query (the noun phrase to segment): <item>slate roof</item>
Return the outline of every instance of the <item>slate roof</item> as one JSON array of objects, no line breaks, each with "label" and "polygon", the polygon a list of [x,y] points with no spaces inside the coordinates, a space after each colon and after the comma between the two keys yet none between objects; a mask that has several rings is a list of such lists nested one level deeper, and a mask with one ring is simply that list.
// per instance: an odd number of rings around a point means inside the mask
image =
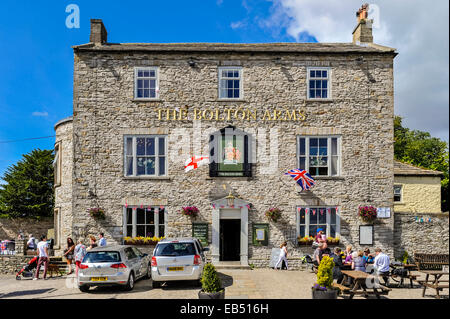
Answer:
[{"label": "slate roof", "polygon": [[443,174],[442,172],[418,167],[408,164],[394,160],[394,175],[397,176],[442,176]]},{"label": "slate roof", "polygon": [[366,45],[358,45],[351,43],[107,43],[100,45],[94,45],[94,43],[89,43],[71,47],[76,51],[137,51],[160,52],[233,52],[290,53],[380,53],[397,55],[396,49],[371,43]]}]

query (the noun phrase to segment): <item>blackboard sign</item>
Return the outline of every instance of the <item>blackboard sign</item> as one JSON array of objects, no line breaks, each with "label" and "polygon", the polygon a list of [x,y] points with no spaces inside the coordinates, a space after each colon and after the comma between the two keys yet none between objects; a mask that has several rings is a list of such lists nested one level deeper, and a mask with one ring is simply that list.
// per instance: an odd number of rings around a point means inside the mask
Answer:
[{"label": "blackboard sign", "polygon": [[193,223],[192,226],[192,237],[199,239],[203,246],[207,246],[209,245],[208,238],[208,223]]},{"label": "blackboard sign", "polygon": [[266,246],[268,245],[269,231],[269,224],[253,224],[253,245],[258,246]]}]

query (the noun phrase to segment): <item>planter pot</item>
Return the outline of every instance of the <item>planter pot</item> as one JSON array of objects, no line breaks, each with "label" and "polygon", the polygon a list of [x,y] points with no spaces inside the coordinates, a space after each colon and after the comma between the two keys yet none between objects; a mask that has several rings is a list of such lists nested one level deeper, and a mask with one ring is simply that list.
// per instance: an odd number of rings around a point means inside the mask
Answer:
[{"label": "planter pot", "polygon": [[337,299],[338,291],[339,290],[331,289],[326,291],[316,290],[312,289],[312,299]]},{"label": "planter pot", "polygon": [[222,289],[221,291],[213,293],[209,293],[205,292],[202,290],[200,290],[198,294],[200,300],[201,299],[224,299],[225,297],[225,289]]}]

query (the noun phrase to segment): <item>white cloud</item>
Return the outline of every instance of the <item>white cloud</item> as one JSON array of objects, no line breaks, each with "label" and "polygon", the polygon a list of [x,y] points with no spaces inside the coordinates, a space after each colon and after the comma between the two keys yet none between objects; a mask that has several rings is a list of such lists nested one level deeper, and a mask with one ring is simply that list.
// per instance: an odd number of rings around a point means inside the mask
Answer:
[{"label": "white cloud", "polygon": [[238,22],[232,22],[230,25],[232,29],[237,29],[242,27],[245,26],[245,23],[241,21],[236,21]]},{"label": "white cloud", "polygon": [[[404,124],[410,128],[428,131],[433,135],[448,140],[449,126],[448,120],[449,110],[449,95],[448,91],[449,79],[449,47],[448,43],[449,31],[449,2],[445,0],[439,0],[431,2],[423,0],[380,0],[369,2],[379,7],[379,27],[373,30],[374,42],[380,44],[396,48],[399,54],[394,61],[395,113],[404,117]],[[313,0],[273,0],[270,17],[259,25],[271,29],[284,28],[287,34],[300,41],[302,32],[307,32],[312,35],[320,42],[352,42],[352,30],[356,24],[356,12],[363,2],[354,0],[326,0],[321,1]]]},{"label": "white cloud", "polygon": [[46,117],[48,116],[48,112],[42,112],[36,111],[32,113],[32,116],[41,117]]}]

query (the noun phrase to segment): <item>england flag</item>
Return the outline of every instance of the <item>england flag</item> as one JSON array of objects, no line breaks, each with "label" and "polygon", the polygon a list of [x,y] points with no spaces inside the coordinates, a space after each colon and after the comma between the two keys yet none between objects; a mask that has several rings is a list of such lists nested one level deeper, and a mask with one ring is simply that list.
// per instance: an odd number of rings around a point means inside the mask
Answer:
[{"label": "england flag", "polygon": [[186,172],[187,172],[191,170],[196,169],[200,166],[202,165],[209,164],[209,157],[205,156],[195,156],[188,158],[185,162],[185,167],[184,165],[185,171]]}]

